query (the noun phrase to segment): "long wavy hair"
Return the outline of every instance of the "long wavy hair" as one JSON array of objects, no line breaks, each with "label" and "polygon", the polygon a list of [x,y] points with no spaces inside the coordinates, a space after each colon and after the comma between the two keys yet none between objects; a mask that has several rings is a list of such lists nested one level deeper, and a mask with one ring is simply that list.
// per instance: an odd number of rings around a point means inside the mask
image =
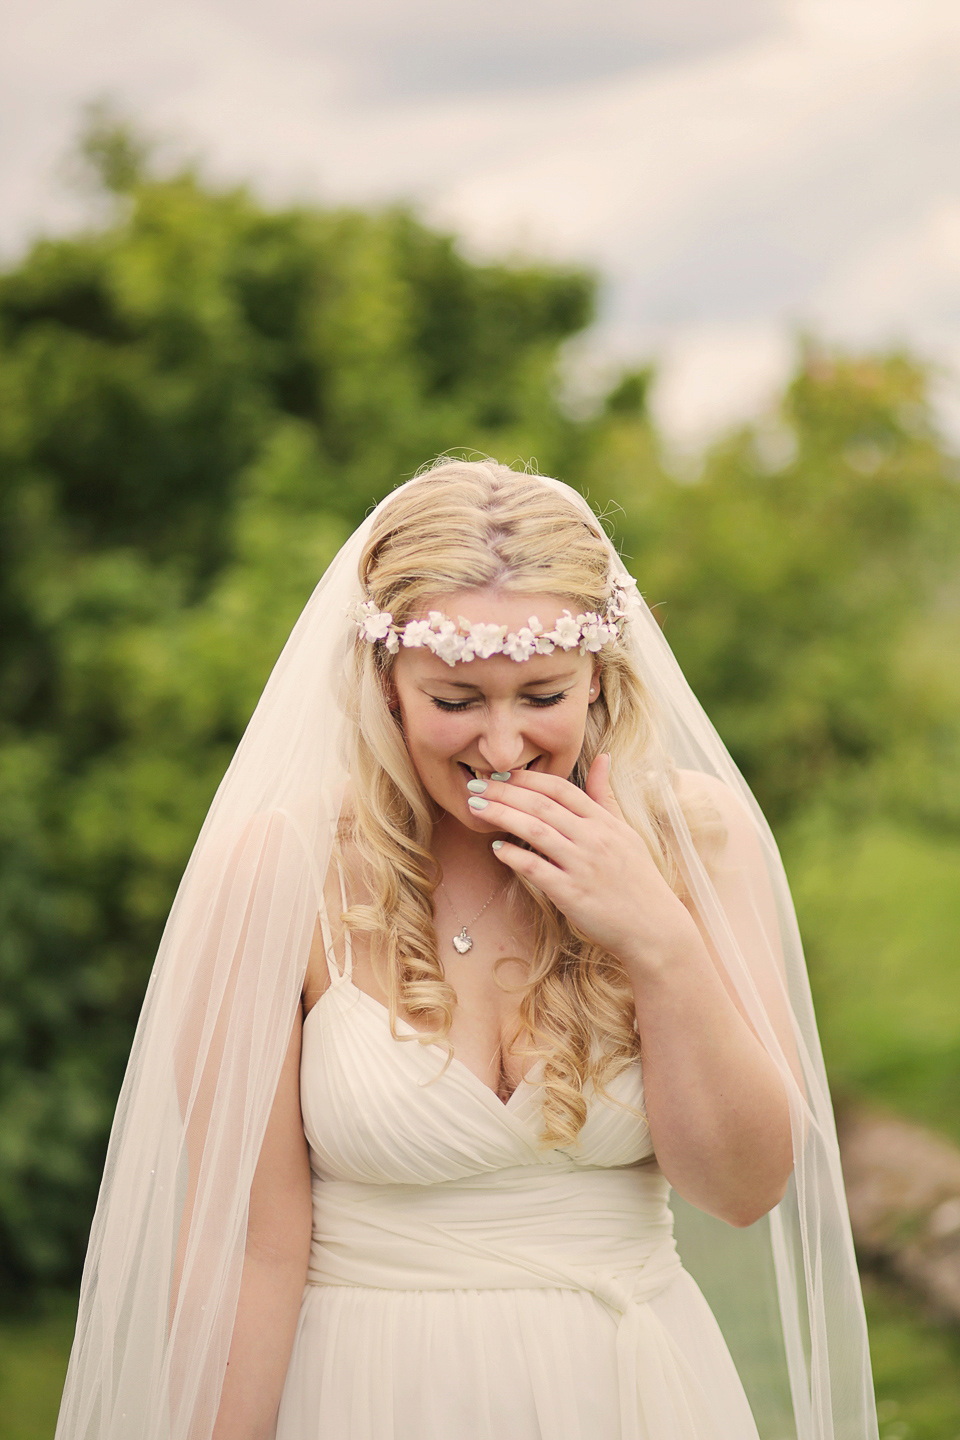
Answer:
[{"label": "long wavy hair", "polygon": [[[440,460],[382,507],[361,560],[359,577],[367,594],[400,625],[420,616],[425,601],[464,590],[495,587],[513,594],[557,594],[569,600],[572,611],[602,611],[611,591],[610,544],[601,528],[542,478],[489,461]],[[347,702],[352,734],[352,802],[342,826],[340,847],[349,871],[359,864],[363,897],[345,911],[344,925],[353,932],[367,932],[388,1001],[394,1038],[447,1045],[456,999],[440,959],[434,922],[434,893],[441,877],[429,847],[436,813],[408,755],[398,717],[388,706],[386,685],[393,662],[385,647],[358,641],[353,652]],[[542,1142],[553,1147],[573,1144],[586,1118],[585,1088],[589,1080],[599,1092],[640,1053],[631,988],[620,962],[581,934],[541,892],[514,875],[509,888],[532,915],[534,943],[520,995],[515,1048],[542,1061]],[[665,770],[652,703],[626,647],[613,644],[598,652],[600,695],[589,707],[582,750],[572,779],[582,784],[594,758],[605,751],[611,755],[611,785],[628,822],[642,836],[669,884],[678,883],[657,792]],[[400,1011],[415,1024],[417,1036],[397,1032],[395,1019]]]}]

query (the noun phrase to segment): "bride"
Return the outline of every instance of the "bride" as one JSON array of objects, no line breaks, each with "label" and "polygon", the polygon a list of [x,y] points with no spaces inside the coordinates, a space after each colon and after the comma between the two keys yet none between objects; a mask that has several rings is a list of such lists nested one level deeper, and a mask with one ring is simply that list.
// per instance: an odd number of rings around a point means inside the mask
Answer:
[{"label": "bride", "polygon": [[[340,551],[297,624],[211,809],[170,916],[120,1099],[88,1260],[58,1436],[238,1440],[752,1440],[758,1436],[862,1440],[876,1434],[863,1318],[826,1086],[790,898],[771,836],[598,522],[578,495],[557,482],[487,462],[443,461],[387,498]],[[682,1262],[689,1249],[717,1315]]]}]

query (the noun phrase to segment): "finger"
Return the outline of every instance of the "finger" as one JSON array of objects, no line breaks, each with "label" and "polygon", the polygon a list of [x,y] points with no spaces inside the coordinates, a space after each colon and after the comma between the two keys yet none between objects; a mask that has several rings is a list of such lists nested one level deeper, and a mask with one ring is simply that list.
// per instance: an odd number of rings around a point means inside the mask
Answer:
[{"label": "finger", "polygon": [[513,772],[509,781],[504,783],[511,789],[547,795],[558,803],[582,818],[588,818],[595,813],[595,803],[580,787],[563,777],[535,770],[519,770]]},{"label": "finger", "polygon": [[562,910],[565,879],[563,871],[543,857],[507,841],[493,842],[501,848],[493,850],[496,857],[511,869],[539,889]]},{"label": "finger", "polygon": [[541,791],[507,782],[488,782],[488,788],[483,793],[483,798],[494,801],[514,811],[525,813],[551,826],[568,839],[580,843],[585,843],[587,820],[573,812],[562,802]]},{"label": "finger", "polygon": [[616,818],[622,820],[623,814],[613,792],[610,782],[611,758],[609,753],[603,753],[595,757],[588,773],[585,784],[587,794],[605,810]]},{"label": "finger", "polygon": [[543,820],[516,807],[490,800],[484,805],[478,804],[478,800],[486,800],[485,796],[474,798],[469,805],[472,814],[491,824],[494,828],[516,836],[561,866],[569,862],[579,848],[576,843],[553,826]]}]

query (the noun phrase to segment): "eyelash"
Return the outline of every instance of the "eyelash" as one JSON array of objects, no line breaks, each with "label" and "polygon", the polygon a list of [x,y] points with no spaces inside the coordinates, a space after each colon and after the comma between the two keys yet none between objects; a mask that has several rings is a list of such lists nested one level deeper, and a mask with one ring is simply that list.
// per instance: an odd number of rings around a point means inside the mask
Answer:
[{"label": "eyelash", "polygon": [[[464,711],[473,706],[476,702],[468,700],[457,702],[443,701],[436,697],[431,697],[433,704],[444,713],[456,713]],[[537,709],[545,709],[560,703],[566,696],[567,691],[561,691],[553,695],[541,697],[527,696],[527,702]]]}]

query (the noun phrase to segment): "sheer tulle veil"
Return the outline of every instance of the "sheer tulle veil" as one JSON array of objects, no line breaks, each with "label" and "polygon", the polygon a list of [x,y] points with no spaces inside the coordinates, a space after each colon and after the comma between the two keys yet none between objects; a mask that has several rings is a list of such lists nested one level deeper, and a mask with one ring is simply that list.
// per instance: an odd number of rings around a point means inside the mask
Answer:
[{"label": "sheer tulle veil", "polygon": [[[356,631],[347,613],[360,596],[358,565],[376,510],[351,536],[320,581],[291,634],[207,815],[173,905],[150,981],[119,1101],[84,1273],[76,1335],[56,1434],[59,1440],[205,1440],[213,1429],[237,1304],[250,1188],[297,1004],[347,777],[342,681]],[[702,773],[733,820],[734,859],[746,879],[733,906],[703,866],[671,786],[664,784],[682,874],[707,933],[757,1033],[781,1069],[790,1098],[795,1164],[785,1199],[769,1216],[741,1231],[676,1202],[680,1252],[713,1306],[754,1408],[763,1440],[864,1440],[877,1434],[863,1309],[845,1202],[834,1123],[798,930],[782,863],[759,809],[691,690],[643,601],[637,598],[625,636],[659,712],[666,765]],[[602,533],[583,498],[558,481],[542,480],[559,491]],[[611,568],[624,568],[610,545]]]}]

